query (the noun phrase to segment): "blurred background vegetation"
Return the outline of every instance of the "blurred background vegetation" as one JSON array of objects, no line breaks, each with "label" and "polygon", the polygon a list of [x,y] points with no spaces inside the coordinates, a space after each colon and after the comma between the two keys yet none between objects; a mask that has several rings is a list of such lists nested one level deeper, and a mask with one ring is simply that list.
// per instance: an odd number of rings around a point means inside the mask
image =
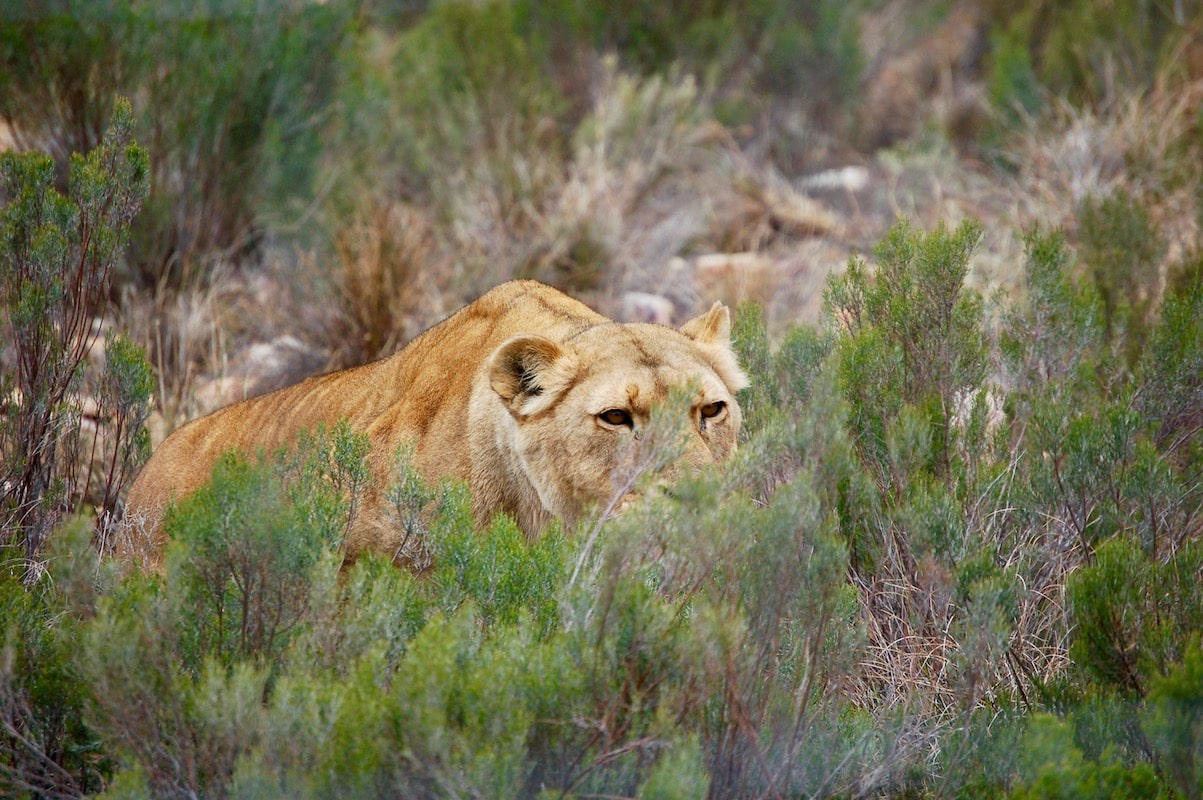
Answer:
[{"label": "blurred background vegetation", "polygon": [[[22,797],[428,797],[1203,796],[1203,277],[1203,5],[1172,0],[741,0],[734,2],[215,0],[206,3],[0,0],[0,532],[0,794]],[[581,538],[553,530],[529,543],[506,520],[473,532],[462,486],[428,487],[406,472],[392,496],[433,566],[422,579],[370,559],[339,576],[339,538],[354,503],[363,445],[345,429],[318,433],[287,459],[223,462],[209,487],[171,518],[175,546],[165,576],[144,577],[107,558],[122,493],[152,443],[197,414],[310,374],[383,356],[492,285],[515,276],[544,279],[618,318],[679,322],[718,298],[737,305],[737,344],[755,384],[743,395],[747,431],[736,462]]]}]

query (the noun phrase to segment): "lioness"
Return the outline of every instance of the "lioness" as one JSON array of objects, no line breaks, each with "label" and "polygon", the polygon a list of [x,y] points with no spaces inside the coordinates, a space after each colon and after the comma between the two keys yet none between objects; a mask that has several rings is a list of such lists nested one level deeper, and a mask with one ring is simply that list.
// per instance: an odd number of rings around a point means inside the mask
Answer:
[{"label": "lioness", "polygon": [[134,483],[127,502],[127,519],[145,533],[150,564],[160,565],[166,538],[161,528],[164,507],[205,484],[219,455],[234,448],[251,454],[288,445],[301,431],[347,418],[352,428],[369,436],[371,482],[347,536],[347,559],[367,549],[397,557],[402,532],[390,520],[383,500],[396,468],[396,453],[407,441],[414,444],[413,465],[429,480],[451,475],[468,481],[478,523],[501,511],[512,515],[527,535],[535,535],[555,516],[572,525],[593,505],[615,499],[612,475],[623,442],[639,432],[674,385],[695,387],[682,463],[699,465],[726,458],[735,448],[742,414],[733,394],[748,383],[729,344],[730,320],[727,308],[719,303],[678,330],[656,324],[622,324],[609,320],[575,299],[538,282],[522,280],[500,285],[383,360],[317,377],[219,410],[178,429],[159,446]]}]

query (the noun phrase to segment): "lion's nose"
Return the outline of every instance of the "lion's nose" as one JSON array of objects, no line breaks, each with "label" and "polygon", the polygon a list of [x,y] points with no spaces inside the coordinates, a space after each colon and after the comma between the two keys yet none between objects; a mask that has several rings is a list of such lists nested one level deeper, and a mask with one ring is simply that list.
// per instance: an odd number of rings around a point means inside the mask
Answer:
[{"label": "lion's nose", "polygon": [[691,429],[687,435],[688,437],[683,455],[679,462],[695,468],[715,463],[716,459],[706,442],[698,431]]}]

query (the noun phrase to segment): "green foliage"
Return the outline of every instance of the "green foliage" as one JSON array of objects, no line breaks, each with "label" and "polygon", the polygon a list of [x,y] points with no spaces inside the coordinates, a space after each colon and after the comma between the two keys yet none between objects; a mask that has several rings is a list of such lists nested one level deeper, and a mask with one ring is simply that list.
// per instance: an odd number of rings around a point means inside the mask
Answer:
[{"label": "green foliage", "polygon": [[[1188,281],[1172,287],[1159,315],[1152,313],[1131,369],[1115,357],[1095,272],[1074,280],[1059,236],[1029,237],[1026,296],[989,318],[983,300],[962,285],[979,227],[924,232],[900,223],[876,250],[876,271],[858,259],[828,285],[828,326],[792,331],[770,348],[761,315],[742,309],[734,339],[754,383],[744,394],[746,441],[724,469],[688,471],[667,490],[633,478],[645,496],[618,517],[528,538],[506,517],[477,529],[462,484],[425,485],[403,449],[386,500],[406,536],[406,571],[378,554],[344,565],[340,541],[367,487],[366,442],[343,425],[306,436],[288,452],[223,459],[208,486],[174,506],[166,574],[117,577],[88,545],[86,525],[57,539],[49,579],[27,590],[10,576],[0,595],[10,626],[0,702],[17,727],[0,732],[0,776],[22,793],[43,785],[122,796],[824,797],[858,795],[1039,797],[1192,796],[1199,791],[1199,631],[1203,626],[1198,482],[1199,288]],[[664,464],[673,451],[674,427],[662,421],[632,465]]]},{"label": "green foliage", "polygon": [[951,234],[942,228],[926,236],[917,234],[907,223],[897,224],[874,250],[880,266],[871,278],[862,263],[854,261],[844,275],[830,283],[825,299],[829,315],[850,334],[841,345],[847,355],[841,359],[840,384],[851,403],[854,423],[863,457],[876,465],[881,481],[886,482],[890,432],[904,403],[929,418],[920,435],[932,437],[929,466],[940,476],[948,476],[953,459],[953,417],[984,381],[987,364],[981,298],[963,287],[970,254],[982,236],[980,224],[967,220]]},{"label": "green foliage", "polygon": [[91,572],[97,561],[89,542],[90,526],[85,519],[76,519],[57,535],[55,545],[60,552],[52,554],[53,579],[26,586],[9,570],[0,571],[0,619],[2,623],[0,651],[0,793],[10,797],[35,796],[77,796],[98,791],[112,766],[95,729],[88,724],[86,712],[91,692],[74,670],[80,625],[71,606],[88,603],[96,591],[88,582],[73,581],[62,568],[65,560],[82,567],[81,572]]},{"label": "green foliage", "polygon": [[1169,779],[1170,785],[1184,797],[1198,797],[1203,790],[1203,652],[1197,634],[1188,646],[1180,664],[1167,675],[1152,679],[1148,705],[1142,716],[1141,724]]},{"label": "green foliage", "polygon": [[1144,697],[1152,680],[1167,673],[1172,665],[1182,660],[1186,637],[1203,623],[1203,596],[1197,584],[1203,559],[1196,541],[1188,544],[1166,561],[1149,560],[1139,547],[1117,536],[1099,547],[1092,564],[1073,575],[1067,587],[1075,624],[1071,656],[1093,681],[1131,696]]},{"label": "green foliage", "polygon": [[[861,69],[854,10],[847,3],[762,0],[732,4],[550,2],[456,2],[431,4],[397,32],[368,26],[344,60],[329,138],[331,156],[325,163],[331,200],[321,205],[329,238],[343,241],[348,220],[379,219],[381,211],[403,209],[422,220],[433,249],[448,261],[438,270],[419,258],[421,279],[437,281],[458,294],[471,297],[508,278],[531,277],[579,292],[601,289],[617,269],[640,270],[647,258],[629,258],[625,231],[660,218],[658,201],[692,173],[714,148],[712,105],[721,104],[732,122],[758,124],[769,117],[756,98],[783,95],[819,114],[841,109],[855,96]],[[783,146],[795,153],[801,145],[794,135],[781,137]],[[399,282],[401,292],[413,292],[418,275]],[[693,242],[684,241],[663,248],[672,256]],[[800,96],[794,89],[803,83],[811,88]]]},{"label": "green foliage", "polygon": [[[996,19],[1006,38],[1017,43],[1030,54],[1027,58],[1042,84],[1058,95],[1069,97],[1073,102],[1101,106],[1115,100],[1117,90],[1126,87],[1145,88],[1153,85],[1159,69],[1173,63],[1175,47],[1190,28],[1191,19],[1198,20],[1198,7],[1179,7],[1172,11],[1141,0],[1116,0],[1101,14],[1096,4],[1087,0],[1060,2],[1042,0],[1034,3],[1014,4],[994,4]],[[1008,48],[995,58],[1008,61],[1014,58]]]},{"label": "green foliage", "polygon": [[1013,29],[992,34],[992,56],[987,79],[987,84],[990,102],[1002,115],[1002,123],[1007,126],[1014,126],[1021,122],[1024,116],[1033,115],[1039,110],[1041,100],[1040,87],[1031,58],[1031,53]]},{"label": "green foliage", "polygon": [[[343,111],[333,122],[330,136],[336,156],[326,164],[333,191],[327,209],[333,234],[367,207],[414,207],[420,220],[429,220],[441,244],[459,242],[454,270],[456,292],[475,294],[518,274],[533,275],[540,254],[531,240],[542,225],[565,173],[570,132],[577,119],[568,120],[564,96],[553,75],[517,28],[515,3],[494,1],[438,3],[417,17],[412,25],[390,37],[366,30],[353,54],[348,56],[338,98]],[[503,239],[486,254],[470,252],[481,244],[468,228]],[[428,259],[419,259],[419,271],[430,273]],[[512,238],[515,252],[504,252]],[[410,281],[400,281],[403,292]]]},{"label": "green foliage", "polygon": [[637,796],[641,800],[700,800],[708,796],[709,787],[702,759],[701,749],[696,739],[691,738],[679,743],[672,747],[671,751],[662,757]]},{"label": "green foliage", "polygon": [[801,80],[815,87],[805,100],[814,111],[849,102],[855,97],[863,60],[856,34],[856,14],[861,5],[817,0],[792,4],[777,0],[745,0],[735,3],[707,2],[702,3],[629,1],[620,3],[582,2],[575,0],[558,0],[549,3],[521,2],[514,4],[525,32],[546,51],[548,59],[572,62],[583,51],[618,52],[625,62],[644,74],[664,71],[674,64],[684,64],[689,70],[710,74],[736,97],[740,89],[791,95]]},{"label": "green foliage", "polygon": [[[431,531],[432,551],[435,567],[430,579],[444,611],[449,613],[467,602],[472,603],[485,626],[497,624],[515,625],[525,613],[540,637],[550,634],[558,622],[557,582],[564,570],[565,540],[562,531],[548,531],[531,543],[511,518],[499,517],[484,531],[476,530],[462,518],[449,518],[445,511]],[[470,505],[461,493],[453,499],[462,509]]]},{"label": "green foliage", "polygon": [[170,509],[164,520],[165,531],[178,543],[168,554],[168,569],[176,586],[181,587],[187,634],[181,639],[187,667],[195,672],[209,659],[227,666],[240,659],[272,665],[308,609],[311,574],[326,553],[340,545],[365,479],[366,437],[352,435],[344,421],[329,435],[320,429],[316,435],[303,437],[293,452],[279,456],[277,469],[257,468],[236,454],[228,454],[215,465],[211,483]]},{"label": "green foliage", "polygon": [[[1154,429],[1153,441],[1157,449],[1184,463],[1197,465],[1203,461],[1203,442],[1198,434],[1202,423],[1198,411],[1203,405],[1203,281],[1197,272],[1193,280],[1188,279],[1173,287],[1165,299],[1158,325],[1151,331],[1139,368],[1141,384],[1145,388],[1137,398],[1138,408]],[[1199,496],[1196,490],[1191,493],[1196,502]]]},{"label": "green foliage", "polygon": [[[68,195],[54,190],[54,164],[45,154],[0,154],[1,191],[9,198],[0,212],[0,329],[16,351],[0,372],[0,389],[6,409],[0,420],[0,546],[20,548],[28,570],[34,568],[51,529],[84,500],[98,457],[95,443],[87,452],[80,426],[84,363],[98,338],[94,318],[103,316],[112,286],[112,275],[128,238],[131,222],[148,190],[148,153],[132,141],[133,120],[129,104],[118,102],[112,124],[101,143],[88,155],[72,155]],[[138,442],[149,408],[151,384],[144,356],[129,341],[117,336],[106,341],[107,368],[96,396],[103,411],[114,416],[111,454],[101,453],[106,482],[99,504],[102,516],[112,512],[131,464],[140,454]]]},{"label": "green foliage", "polygon": [[134,98],[138,137],[153,148],[155,159],[149,173],[150,201],[132,229],[131,276],[146,289],[165,279],[178,282],[198,258],[251,244],[266,207],[286,201],[308,202],[308,181],[322,144],[320,124],[328,106],[339,62],[336,56],[357,4],[232,0],[198,10],[190,3],[131,4],[109,0],[69,0],[50,9],[29,7],[7,18],[0,35],[0,111],[24,146],[49,148],[61,166],[69,153],[98,146],[116,95]]},{"label": "green foliage", "polygon": [[1154,771],[1149,764],[1126,765],[1109,752],[1101,760],[1086,760],[1079,749],[1072,744],[1072,735],[1067,724],[1043,715],[1037,715],[1031,721],[1021,746],[1026,781],[1010,795],[1016,800],[1051,800],[1055,798],[1074,798],[1157,797],[1165,796]]},{"label": "green foliage", "polygon": [[833,337],[826,333],[809,327],[792,328],[786,335],[776,353],[771,353],[765,329],[762,309],[754,303],[746,302],[739,307],[735,315],[732,336],[733,346],[746,373],[761,378],[753,381],[739,396],[746,430],[759,431],[769,424],[775,413],[798,416],[810,401],[824,361],[834,345]]},{"label": "green foliage", "polygon": [[1103,306],[1105,330],[1108,340],[1121,346],[1130,364],[1142,350],[1147,318],[1156,290],[1154,277],[1165,248],[1150,220],[1146,209],[1136,199],[1119,190],[1103,198],[1086,198],[1079,213],[1080,256],[1092,274],[1093,281],[1100,293]]},{"label": "green foliage", "polygon": [[[546,159],[540,151],[550,147],[552,155],[561,143],[547,133],[545,120],[555,117],[561,101],[555,85],[515,29],[515,10],[509,2],[474,4],[453,2],[436,6],[404,37],[395,67],[403,77],[399,107],[406,109],[405,124],[415,135],[396,139],[408,150],[401,155],[417,179],[429,185],[447,180],[448,167],[480,170],[504,207],[517,210],[523,201],[539,205],[540,197],[528,194],[547,185],[535,175],[523,176],[523,170],[545,168]],[[484,159],[483,163],[470,167],[468,159]]]},{"label": "green foliage", "polygon": [[966,220],[952,234],[941,228],[927,235],[919,235],[905,221],[894,226],[874,250],[879,269],[871,279],[860,265],[832,282],[826,298],[830,313],[845,320],[849,333],[858,334],[867,329],[879,329],[888,344],[900,352],[904,398],[911,403],[919,402],[925,393],[934,391],[946,406],[951,406],[955,392],[980,384],[986,373],[981,300],[963,287],[970,255],[982,236],[981,224]]}]

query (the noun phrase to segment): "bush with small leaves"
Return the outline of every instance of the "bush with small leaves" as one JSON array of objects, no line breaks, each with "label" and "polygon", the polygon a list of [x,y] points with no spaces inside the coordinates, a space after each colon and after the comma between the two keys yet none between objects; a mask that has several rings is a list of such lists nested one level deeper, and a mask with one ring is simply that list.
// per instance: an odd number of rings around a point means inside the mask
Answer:
[{"label": "bush with small leaves", "polygon": [[87,156],[73,154],[68,194],[56,192],[54,162],[44,154],[6,152],[0,156],[0,193],[9,198],[0,211],[0,330],[12,347],[12,360],[0,363],[0,526],[0,547],[18,549],[31,579],[37,572],[40,554],[53,527],[84,502],[94,473],[105,475],[98,508],[103,523],[114,510],[130,468],[145,448],[143,425],[149,413],[151,383],[144,355],[120,335],[106,340],[107,367],[97,392],[101,412],[113,414],[112,441],[98,448],[98,441],[86,442],[81,425],[84,366],[98,338],[98,321],[103,319],[112,289],[112,277],[129,236],[131,223],[148,191],[149,167],[147,151],[132,141],[133,118],[129,103],[119,101],[103,141]]},{"label": "bush with small leaves", "polygon": [[1080,749],[1075,746],[1073,733],[1068,724],[1047,715],[1036,714],[1029,723],[1020,747],[1020,784],[1008,795],[1014,800],[1050,800],[1065,798],[1085,800],[1121,797],[1164,797],[1155,770],[1147,763],[1126,764],[1112,751],[1097,760],[1084,758]]},{"label": "bush with small leaves", "polygon": [[[408,533],[407,572],[380,554],[344,566],[338,546],[366,482],[366,442],[343,425],[303,437],[297,448],[253,461],[233,456],[219,464],[211,483],[167,514],[172,538],[165,575],[116,578],[77,532],[53,567],[54,588],[40,605],[2,595],[18,619],[7,701],[29,738],[0,739],[0,769],[35,781],[54,769],[36,755],[47,752],[77,787],[104,788],[110,796],[189,795],[244,797],[657,796],[762,797],[878,795],[1039,797],[1193,793],[1198,783],[1197,635],[1203,620],[1197,427],[1198,291],[1189,281],[1172,287],[1131,368],[1116,359],[1103,323],[1103,301],[1088,272],[1075,280],[1061,239],[1036,233],[1029,239],[1027,296],[993,316],[963,281],[978,230],[973,224],[927,233],[902,223],[882,243],[876,274],[858,261],[831,283],[826,327],[789,332],[774,351],[758,314],[741,314],[734,339],[756,381],[741,397],[747,420],[740,449],[723,467],[692,470],[663,487],[653,471],[674,453],[680,415],[665,409],[630,454],[620,481],[643,495],[615,518],[604,508],[575,531],[555,526],[530,540],[503,516],[477,528],[463,484],[426,485],[403,450],[386,496],[397,525]],[[36,727],[45,680],[65,698],[71,724]],[[97,760],[71,760],[81,743],[102,755]],[[74,651],[44,644],[83,641]]]},{"label": "bush with small leaves", "polygon": [[144,5],[108,0],[65,0],[52,6],[22,3],[17,14],[5,10],[5,24],[0,29],[0,110],[22,149],[48,149],[61,167],[70,153],[98,146],[116,95],[132,98],[132,116],[139,138],[153,148],[155,159],[143,177],[153,188],[145,211],[131,226],[132,252],[123,277],[146,291],[162,284],[179,286],[207,268],[213,256],[253,249],[271,210],[308,206],[307,191],[322,145],[322,129],[340,66],[339,50],[360,4],[352,2],[309,3],[296,0],[230,0],[201,7],[175,2]]},{"label": "bush with small leaves", "polygon": [[175,541],[166,554],[171,586],[182,591],[181,647],[193,671],[209,658],[227,666],[244,659],[271,666],[308,613],[312,572],[330,552],[339,549],[365,480],[366,437],[352,434],[344,421],[332,431],[303,436],[294,449],[276,455],[274,465],[254,465],[235,453],[228,454],[215,464],[211,482],[167,511],[163,526]]},{"label": "bush with small leaves", "polygon": [[97,594],[96,578],[97,558],[90,542],[91,528],[87,520],[79,517],[57,531],[48,556],[49,575],[33,586],[24,585],[12,571],[0,570],[0,734],[0,793],[7,797],[77,797],[101,790],[113,766],[97,729],[90,724],[88,711],[91,689],[74,669],[82,622]]},{"label": "bush with small leaves", "polygon": [[1180,56],[1179,44],[1190,37],[1192,20],[1198,22],[1198,8],[1187,6],[1158,13],[1139,0],[1115,0],[1105,15],[1097,14],[1097,7],[1087,0],[1069,0],[1056,4],[1028,3],[991,6],[991,11],[1010,46],[994,57],[1006,64],[1019,58],[1014,49],[1024,51],[1025,68],[1009,67],[1020,75],[1012,84],[1012,92],[999,94],[996,99],[1022,101],[1030,97],[1031,82],[1037,78],[1042,86],[1076,103],[1101,107],[1117,100],[1116,93],[1125,87],[1138,88],[1153,86],[1160,69]]},{"label": "bush with small leaves", "polygon": [[1094,284],[1098,289],[1103,306],[1104,328],[1108,343],[1123,356],[1123,362],[1129,367],[1143,348],[1149,312],[1157,300],[1159,268],[1165,248],[1149,218],[1148,210],[1137,200],[1121,189],[1106,196],[1085,198],[1079,211],[1079,255],[1089,270]]},{"label": "bush with small leaves", "polygon": [[1165,675],[1152,678],[1147,705],[1141,716],[1141,727],[1170,785],[1183,797],[1196,797],[1203,793],[1203,651],[1197,631],[1183,654],[1181,662]]}]

